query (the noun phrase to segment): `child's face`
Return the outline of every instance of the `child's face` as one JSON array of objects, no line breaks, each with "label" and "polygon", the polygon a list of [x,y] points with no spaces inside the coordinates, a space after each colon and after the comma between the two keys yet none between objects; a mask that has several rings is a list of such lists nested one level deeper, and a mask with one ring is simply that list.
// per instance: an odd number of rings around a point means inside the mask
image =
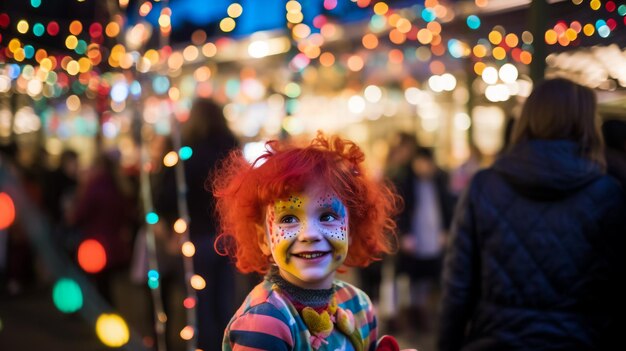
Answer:
[{"label": "child's face", "polygon": [[291,194],[289,198],[277,200],[267,208],[266,221],[266,242],[261,245],[267,255],[269,250],[283,278],[297,286],[310,289],[322,289],[331,288],[335,272],[342,264],[347,257],[349,241],[348,220],[347,209],[335,193],[320,184],[307,187],[304,192]]}]

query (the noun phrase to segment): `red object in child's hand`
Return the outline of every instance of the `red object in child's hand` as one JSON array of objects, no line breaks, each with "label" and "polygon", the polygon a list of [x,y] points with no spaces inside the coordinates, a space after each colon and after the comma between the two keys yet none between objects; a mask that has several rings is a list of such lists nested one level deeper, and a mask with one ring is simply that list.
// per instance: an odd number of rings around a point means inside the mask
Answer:
[{"label": "red object in child's hand", "polygon": [[378,341],[376,345],[376,351],[400,351],[399,345],[395,338],[393,336],[387,335],[383,335]]}]

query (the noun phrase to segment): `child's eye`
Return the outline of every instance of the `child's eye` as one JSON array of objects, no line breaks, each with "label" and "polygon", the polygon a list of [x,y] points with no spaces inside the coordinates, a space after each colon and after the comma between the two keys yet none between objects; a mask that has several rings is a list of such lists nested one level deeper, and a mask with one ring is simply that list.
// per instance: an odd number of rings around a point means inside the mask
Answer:
[{"label": "child's eye", "polygon": [[320,221],[323,222],[331,222],[338,219],[338,217],[336,214],[332,213],[325,213],[320,216]]},{"label": "child's eye", "polygon": [[296,216],[292,215],[286,215],[280,219],[280,223],[290,224],[292,223],[296,223],[298,222],[298,218]]}]

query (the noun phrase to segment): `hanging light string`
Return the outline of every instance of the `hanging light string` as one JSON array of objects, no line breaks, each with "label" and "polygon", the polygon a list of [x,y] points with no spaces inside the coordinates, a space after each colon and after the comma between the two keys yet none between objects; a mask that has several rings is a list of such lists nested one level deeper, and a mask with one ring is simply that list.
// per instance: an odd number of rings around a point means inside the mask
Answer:
[{"label": "hanging light string", "polygon": [[[150,170],[152,167],[148,147],[148,140],[145,140],[148,133],[142,133],[141,152],[140,183],[143,206],[145,213],[145,238],[148,264],[147,283],[151,291],[154,314],[154,324],[157,340],[157,351],[166,351],[165,333],[167,317],[163,305],[159,272],[159,268],[156,250],[156,242],[153,227],[158,221],[158,216],[154,211],[151,191]],[[143,128],[149,127],[145,124]]]},{"label": "hanging light string", "polygon": [[[171,136],[173,148],[178,151],[179,159],[174,168],[175,172],[178,210],[180,217],[174,224],[174,231],[179,234],[179,247],[183,255],[183,263],[185,274],[185,285],[187,296],[183,303],[186,310],[187,324],[180,333],[181,338],[187,340],[187,349],[190,351],[195,351],[197,342],[197,326],[196,315],[197,295],[195,290],[196,286],[194,280],[203,279],[194,273],[194,268],[193,257],[195,250],[189,250],[189,246],[193,248],[193,244],[190,240],[189,231],[190,218],[186,195],[188,190],[185,178],[184,160],[185,156],[180,156],[182,147],[181,140],[180,126],[176,117],[172,114],[171,122],[172,130]],[[203,286],[197,288],[203,288]]]},{"label": "hanging light string", "polygon": [[[165,313],[161,288],[156,242],[154,230],[154,226],[158,221],[159,217],[154,211],[154,205],[152,197],[152,188],[150,174],[153,168],[148,147],[150,140],[148,139],[151,134],[146,131],[142,131],[141,136],[141,154],[142,166],[140,171],[141,177],[141,185],[143,204],[146,215],[146,242],[148,261],[148,271],[147,282],[151,292],[154,315],[154,325],[157,341],[157,351],[163,351],[167,350],[166,337],[166,330],[167,314]],[[142,60],[137,60],[137,75],[144,71],[140,66],[143,62]],[[143,124],[145,120],[140,114],[139,117]],[[137,111],[141,111],[140,106],[139,102],[137,106]],[[149,124],[144,124],[143,128],[149,128]],[[160,48],[164,47],[160,39]],[[149,0],[143,2],[150,4]]]},{"label": "hanging light string", "polygon": [[[141,121],[142,125],[140,141],[141,158],[140,177],[141,198],[145,216],[145,242],[148,268],[147,275],[147,284],[151,293],[154,316],[154,326],[156,337],[156,343],[157,351],[167,351],[166,334],[166,323],[168,318],[164,308],[160,279],[160,274],[154,226],[158,223],[159,217],[154,208],[154,204],[152,196],[152,185],[150,175],[154,168],[150,155],[149,147],[153,133],[149,132],[151,127],[143,117],[141,99],[137,99],[135,106],[135,117]],[[138,60],[134,71],[137,81],[145,70],[142,68],[143,60]],[[152,4],[148,1],[144,1],[140,8],[145,4]],[[160,47],[163,48],[163,41],[160,37]],[[143,46],[147,43],[143,42]]]}]

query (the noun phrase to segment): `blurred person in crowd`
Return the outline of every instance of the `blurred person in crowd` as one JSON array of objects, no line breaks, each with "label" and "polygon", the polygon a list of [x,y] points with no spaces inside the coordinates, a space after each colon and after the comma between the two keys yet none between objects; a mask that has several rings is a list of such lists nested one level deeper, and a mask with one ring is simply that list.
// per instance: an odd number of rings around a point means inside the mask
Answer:
[{"label": "blurred person in crowd", "polygon": [[[215,202],[212,194],[204,189],[207,177],[218,161],[230,151],[238,147],[238,141],[229,128],[221,107],[210,99],[198,98],[193,102],[188,119],[181,127],[182,145],[191,147],[193,156],[184,162],[185,178],[187,189],[186,198],[190,216],[189,233],[196,250],[193,260],[195,272],[205,279],[207,285],[204,289],[197,291],[198,301],[196,306],[198,326],[198,348],[205,350],[218,350],[221,346],[223,332],[236,306],[236,273],[228,258],[217,255],[213,248],[213,243],[217,231],[213,211]],[[155,206],[158,214],[171,224],[180,217],[177,206],[175,168],[165,168],[160,188],[161,192],[156,195]],[[172,228],[172,224],[166,226]]]},{"label": "blurred person in crowd", "polygon": [[76,189],[78,182],[78,174],[79,168],[78,155],[75,151],[67,149],[62,152],[60,158],[59,166],[48,173],[44,182],[44,204],[48,213],[56,236],[70,253],[74,254],[78,243],[76,233],[67,222],[67,217],[66,213],[74,199]]},{"label": "blurred person in crowd", "polygon": [[626,206],[624,193],[616,181],[604,173],[605,164],[602,140],[596,118],[596,98],[592,90],[564,79],[551,79],[538,84],[525,102],[520,118],[515,122],[509,150],[498,159],[492,167],[477,173],[460,201],[452,228],[449,248],[444,263],[442,306],[438,340],[439,350],[513,350],[530,349],[571,350],[614,349],[623,334],[624,300],[621,291],[615,288],[626,275],[625,249],[626,227]]},{"label": "blurred person in crowd", "polygon": [[417,138],[412,134],[405,132],[398,132],[394,137],[391,144],[390,150],[388,154],[385,166],[385,177],[392,181],[397,186],[404,183],[411,173],[409,166],[417,149],[418,143]]},{"label": "blurred person in crowd", "polygon": [[74,202],[67,214],[69,224],[75,226],[79,232],[81,242],[88,239],[94,239],[102,245],[106,254],[106,265],[103,270],[95,275],[96,284],[100,292],[110,303],[115,304],[113,296],[114,282],[128,269],[134,233],[132,231],[136,213],[135,205],[132,200],[132,191],[127,180],[120,171],[119,164],[119,153],[114,151],[100,153],[79,183]]},{"label": "blurred person in crowd", "polygon": [[19,170],[20,181],[25,189],[30,200],[41,209],[44,205],[44,201],[43,186],[47,171],[47,163],[48,155],[45,148],[29,144],[19,144],[17,148],[16,159],[16,164]]},{"label": "blurred person in crowd", "polygon": [[482,153],[478,147],[474,143],[470,143],[469,146],[470,153],[468,159],[450,173],[450,191],[457,197],[468,185],[473,176],[483,165],[484,158]]},{"label": "blurred person in crowd", "polygon": [[448,174],[436,165],[432,148],[417,146],[414,152],[411,162],[405,166],[407,175],[398,186],[399,194],[403,197],[405,206],[399,218],[398,223],[401,235],[401,249],[397,261],[397,268],[398,274],[406,273],[410,280],[410,303],[408,311],[403,311],[409,321],[421,328],[428,330],[434,317],[431,313],[437,287],[438,289],[445,241],[451,220],[454,207],[453,197],[449,190],[449,181]]},{"label": "blurred person in crowd", "polygon": [[626,121],[622,120],[606,120],[602,126],[602,130],[606,146],[605,153],[607,164],[607,173],[617,179],[621,184],[623,189],[626,189]]},{"label": "blurred person in crowd", "polygon": [[[26,227],[23,222],[16,220],[7,230],[6,283],[6,289],[9,294],[19,294],[29,287],[36,283],[39,278],[38,273],[42,273],[37,265],[38,261],[37,257],[34,253]],[[32,202],[37,208],[43,208],[43,182],[45,174],[44,160],[45,156],[45,149],[39,148],[34,145],[11,143],[5,150],[5,158],[14,174],[19,186],[28,200]]]},{"label": "blurred person in crowd", "polygon": [[[406,132],[397,132],[390,142],[390,147],[386,158],[384,174],[385,179],[391,182],[396,189],[399,183],[407,176],[405,167],[411,160],[417,143],[416,138],[412,135]],[[376,305],[379,302],[382,278],[383,265],[387,262],[393,265],[393,257],[386,257],[379,261],[374,261],[369,266],[358,268],[358,272],[360,287],[372,300]]]}]

